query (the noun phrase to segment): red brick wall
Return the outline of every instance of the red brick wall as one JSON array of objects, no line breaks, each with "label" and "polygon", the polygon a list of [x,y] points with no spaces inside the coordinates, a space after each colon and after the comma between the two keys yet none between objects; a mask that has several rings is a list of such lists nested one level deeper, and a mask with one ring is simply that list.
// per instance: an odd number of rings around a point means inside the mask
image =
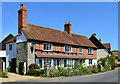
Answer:
[{"label": "red brick wall", "polygon": [[[97,53],[95,49],[93,49],[93,54],[89,55],[88,53],[88,49],[87,48],[83,48],[83,53],[81,55],[79,52],[79,47],[72,46],[72,53],[75,53],[73,54],[70,53],[69,55],[77,55],[75,54],[79,55],[86,56],[87,59],[96,59],[97,55]],[[60,52],[64,52],[64,45],[56,44],[52,44],[52,50],[55,51],[60,51],[59,55],[60,54],[64,54]],[[43,43],[41,41],[40,43],[36,42],[36,49],[41,50],[43,50]],[[48,53],[49,53],[53,53],[53,54],[57,52],[48,52]],[[42,53],[47,53],[46,51]],[[69,53],[64,53],[67,55]],[[40,50],[39,52],[41,52]]]}]

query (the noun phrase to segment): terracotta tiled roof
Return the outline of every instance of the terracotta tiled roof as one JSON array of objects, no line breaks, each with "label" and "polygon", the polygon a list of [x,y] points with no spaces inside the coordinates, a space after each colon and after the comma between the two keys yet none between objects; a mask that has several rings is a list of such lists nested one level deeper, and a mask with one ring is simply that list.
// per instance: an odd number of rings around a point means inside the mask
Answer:
[{"label": "terracotta tiled roof", "polygon": [[113,51],[111,52],[115,55],[118,55],[120,52],[118,51]]},{"label": "terracotta tiled roof", "polygon": [[36,54],[36,57],[43,58],[61,58],[72,59],[70,58],[75,59],[85,59],[85,56],[81,56],[77,55],[78,56],[74,55],[76,56],[72,55],[68,55],[70,56],[64,55],[56,55],[44,54]]},{"label": "terracotta tiled roof", "polygon": [[108,49],[110,49],[110,43],[103,43],[104,46]]},{"label": "terracotta tiled roof", "polygon": [[73,34],[70,36],[65,32],[64,31],[56,30],[49,28],[44,27],[30,24],[27,24],[27,28],[22,28],[22,30],[25,35],[27,39],[34,40],[45,41],[50,42],[54,42],[59,43],[72,45],[83,46],[91,47],[98,48],[85,36],[74,34]]},{"label": "terracotta tiled roof", "polygon": [[16,37],[20,35],[19,34],[15,36],[6,42],[7,43],[11,43],[16,41]]}]

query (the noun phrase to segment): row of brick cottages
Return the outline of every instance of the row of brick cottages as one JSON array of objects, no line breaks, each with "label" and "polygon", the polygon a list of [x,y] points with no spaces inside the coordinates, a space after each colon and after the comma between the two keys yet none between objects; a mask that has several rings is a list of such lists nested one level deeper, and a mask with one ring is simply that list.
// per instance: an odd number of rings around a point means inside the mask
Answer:
[{"label": "row of brick cottages", "polygon": [[[16,67],[18,65],[21,67],[24,65],[25,69],[25,74],[27,70],[28,71],[30,63],[31,64],[37,64],[41,66],[41,69],[44,69],[45,62],[46,63],[50,64],[50,66],[54,66],[55,65],[56,67],[61,66],[66,67],[66,65],[71,65],[71,67],[74,67],[74,64],[76,60],[79,64],[80,62],[84,63],[82,64],[87,66],[97,64],[97,59],[101,58],[102,57],[106,57],[106,56],[111,54],[110,49],[110,44],[103,44],[96,38],[96,34],[93,34],[89,39],[85,36],[75,34],[71,33],[71,25],[70,21],[69,23],[66,22],[64,26],[64,31],[57,30],[40,26],[29,24],[27,24],[26,18],[27,11],[22,3],[20,10],[18,12],[18,35],[17,35],[8,41],[7,40],[6,47],[6,69],[9,65],[10,66],[12,67],[12,71],[14,72],[18,71]],[[20,68],[19,69],[19,74],[22,70],[22,68]]]}]

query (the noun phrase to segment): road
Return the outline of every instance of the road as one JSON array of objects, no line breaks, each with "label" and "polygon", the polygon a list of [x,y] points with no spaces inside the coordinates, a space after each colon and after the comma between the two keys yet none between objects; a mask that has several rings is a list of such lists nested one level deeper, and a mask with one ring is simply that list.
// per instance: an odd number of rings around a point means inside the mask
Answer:
[{"label": "road", "polygon": [[18,81],[15,82],[118,82],[118,71],[117,70],[115,71],[110,71],[96,74],[89,75],[75,76],[71,77],[67,77],[53,78],[42,78],[30,80]]}]

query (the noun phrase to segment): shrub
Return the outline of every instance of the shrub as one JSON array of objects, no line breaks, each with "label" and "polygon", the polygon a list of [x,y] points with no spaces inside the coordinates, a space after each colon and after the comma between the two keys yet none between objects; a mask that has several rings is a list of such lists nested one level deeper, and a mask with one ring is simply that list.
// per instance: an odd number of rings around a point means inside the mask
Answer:
[{"label": "shrub", "polygon": [[52,70],[50,70],[50,77],[55,77],[56,75],[54,71]]},{"label": "shrub", "polygon": [[98,73],[99,71],[100,70],[96,67],[94,67],[91,72],[94,73]]},{"label": "shrub", "polygon": [[8,72],[10,72],[10,66],[8,66],[7,69]]},{"label": "shrub", "polygon": [[24,76],[25,69],[24,64],[23,67],[22,73]]},{"label": "shrub", "polygon": [[65,71],[65,76],[68,76],[66,77],[70,76],[70,70],[71,72],[70,67],[69,65],[66,72]]},{"label": "shrub", "polygon": [[4,71],[2,71],[2,78],[8,78],[7,73]]},{"label": "shrub", "polygon": [[35,69],[39,69],[39,66],[36,64],[31,64],[30,66],[29,64],[29,69],[33,67]]},{"label": "shrub", "polygon": [[46,74],[42,74],[42,77],[46,77]]},{"label": "shrub", "polygon": [[65,76],[65,71],[63,67],[58,67],[58,73],[59,71],[58,76],[60,77],[61,76]]},{"label": "shrub", "polygon": [[73,73],[73,75],[79,75],[79,71],[77,70],[76,69]]},{"label": "shrub", "polygon": [[73,68],[78,68],[79,66],[76,60],[75,63],[75,67]]},{"label": "shrub", "polygon": [[27,71],[27,75],[35,76],[39,76],[41,74],[33,68],[30,68],[28,72]]}]

